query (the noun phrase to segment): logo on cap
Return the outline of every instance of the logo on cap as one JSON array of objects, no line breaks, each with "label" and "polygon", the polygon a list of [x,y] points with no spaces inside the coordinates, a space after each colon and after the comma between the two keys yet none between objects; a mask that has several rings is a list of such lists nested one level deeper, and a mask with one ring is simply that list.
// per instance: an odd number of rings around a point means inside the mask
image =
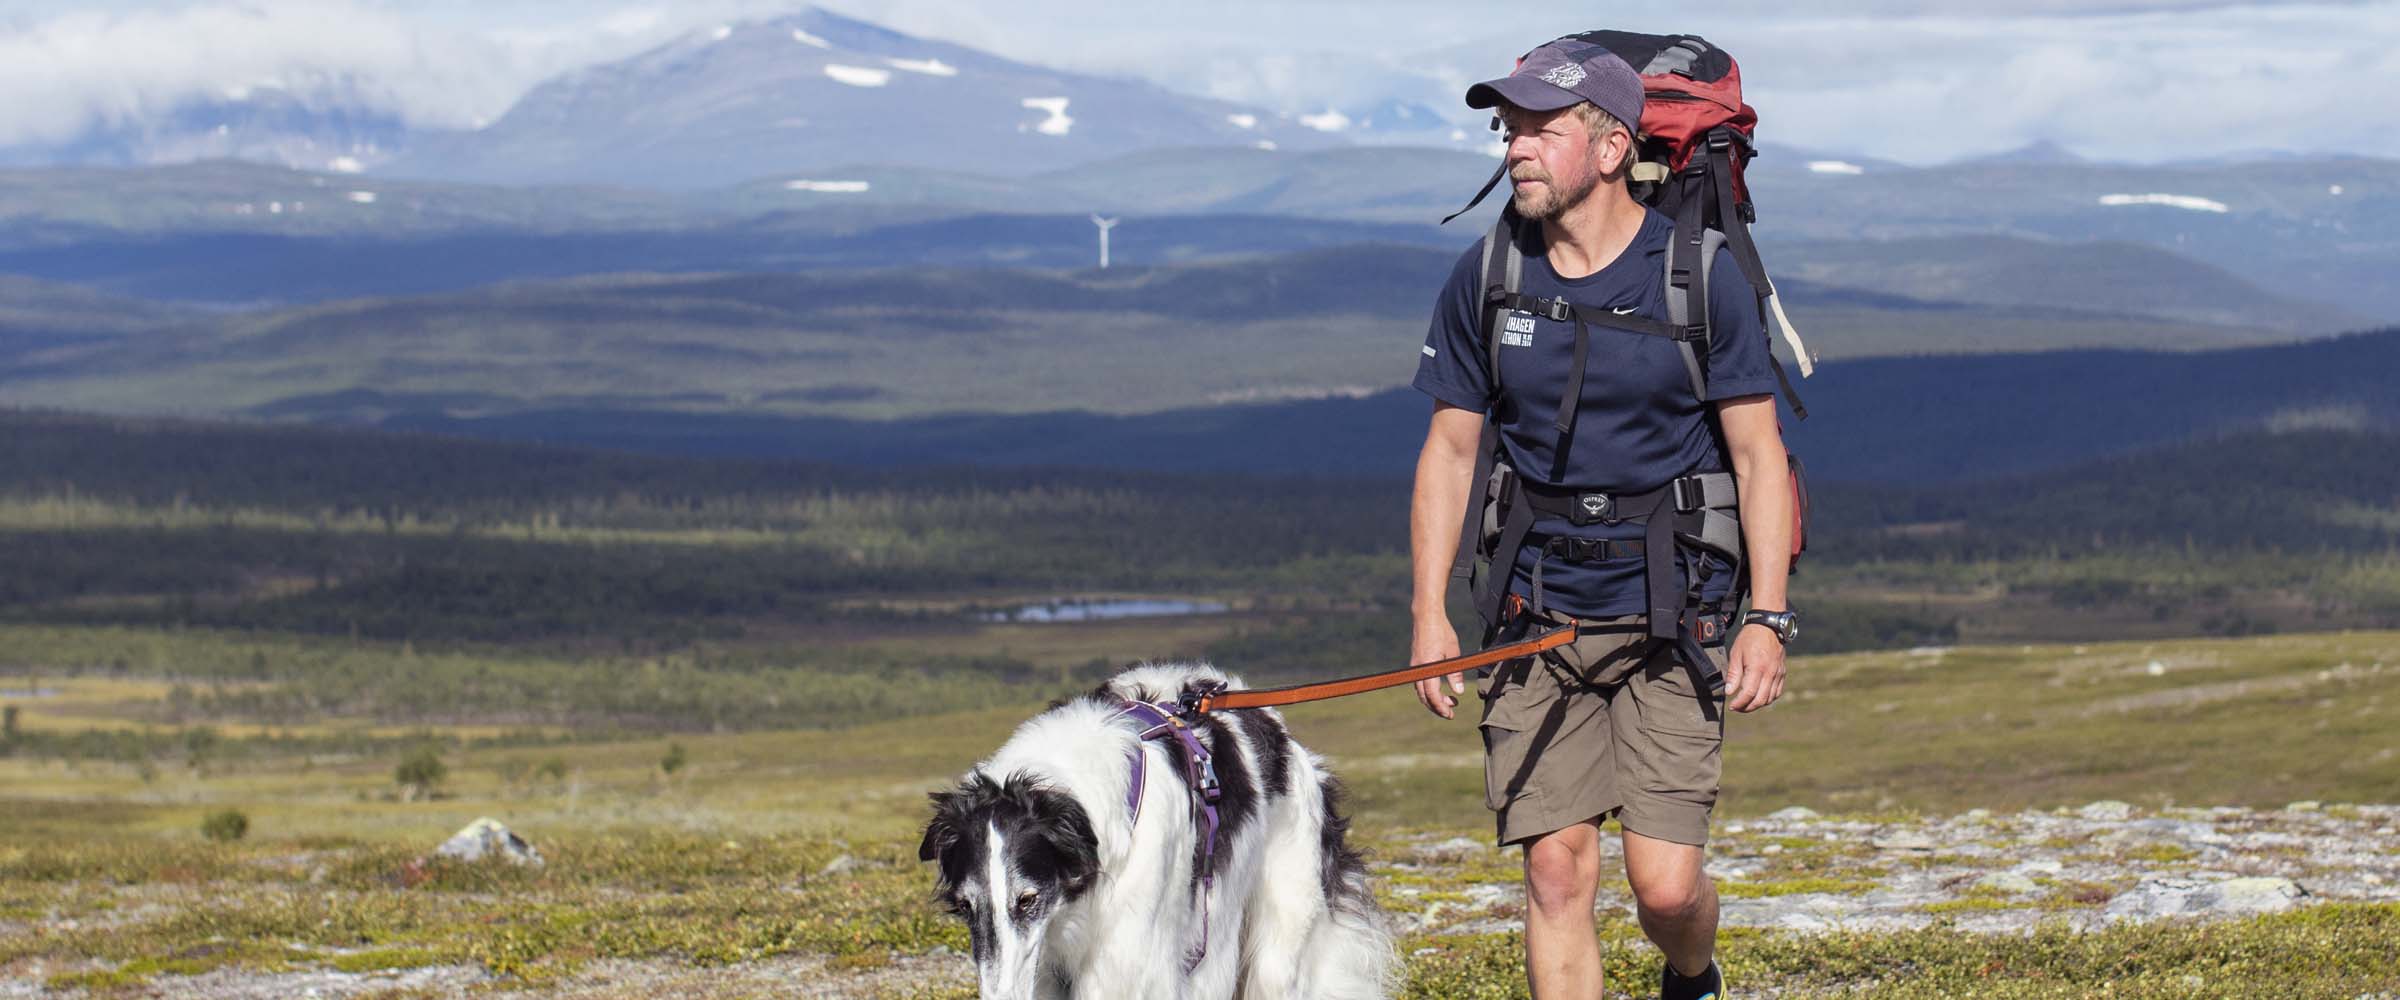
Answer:
[{"label": "logo on cap", "polygon": [[1574,88],[1586,78],[1586,71],[1577,63],[1564,63],[1549,70],[1540,77],[1544,82],[1563,88]]}]

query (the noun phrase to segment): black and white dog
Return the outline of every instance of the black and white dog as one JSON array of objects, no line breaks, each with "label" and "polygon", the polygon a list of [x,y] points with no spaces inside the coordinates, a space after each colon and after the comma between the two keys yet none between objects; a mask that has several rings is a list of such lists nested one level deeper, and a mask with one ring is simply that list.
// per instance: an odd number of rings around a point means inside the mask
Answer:
[{"label": "black and white dog", "polygon": [[[1124,712],[1128,701],[1170,705],[1198,684],[1241,685],[1205,665],[1145,665],[1126,670],[1089,695],[1055,705],[1024,723],[993,756],[971,770],[956,789],[938,793],[919,856],[939,863],[939,895],[969,926],[982,997],[991,1000],[1381,1000],[1394,953],[1359,855],[1345,843],[1348,821],[1337,812],[1338,785],[1317,756],[1296,744],[1272,709],[1207,715],[1192,734],[1208,748],[1221,792],[1214,856],[1206,855],[1192,806],[1193,782],[1172,740],[1142,740],[1145,722]],[[1202,864],[1214,865],[1213,880],[1198,877]]]}]

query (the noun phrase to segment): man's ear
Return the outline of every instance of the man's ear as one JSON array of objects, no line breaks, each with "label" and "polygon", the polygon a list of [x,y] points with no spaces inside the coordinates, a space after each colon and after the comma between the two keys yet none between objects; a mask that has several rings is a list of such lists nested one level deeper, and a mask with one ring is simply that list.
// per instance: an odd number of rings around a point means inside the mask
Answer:
[{"label": "man's ear", "polygon": [[1603,166],[1601,172],[1604,177],[1613,177],[1627,172],[1632,164],[1636,155],[1634,136],[1630,128],[1613,129],[1601,142],[1601,162]]}]

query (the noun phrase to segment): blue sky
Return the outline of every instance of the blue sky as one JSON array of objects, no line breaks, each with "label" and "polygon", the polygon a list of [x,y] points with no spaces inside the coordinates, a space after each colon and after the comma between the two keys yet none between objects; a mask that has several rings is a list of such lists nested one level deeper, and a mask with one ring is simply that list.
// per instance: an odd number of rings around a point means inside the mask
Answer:
[{"label": "blue sky", "polygon": [[[1921,163],[1991,152],[2045,139],[2110,159],[2162,160],[2273,150],[2400,156],[2400,104],[2383,95],[2400,92],[2400,3],[2206,3],[2189,0],[2036,0],[2015,4],[1880,0],[1843,4],[1730,0],[1680,12],[1639,8],[1609,26],[1702,32],[1739,55],[1769,142]],[[191,97],[269,83],[348,95],[421,124],[464,128],[499,116],[524,89],[560,70],[630,54],[683,33],[802,7],[787,0],[476,0],[0,0],[0,144],[61,138],[102,117],[140,115]],[[1071,69],[1146,77],[1171,87],[1300,113],[1401,97],[1449,107],[1459,82],[1502,70],[1518,49],[1563,31],[1600,24],[1563,4],[1442,0],[1192,0],[1180,3],[1080,0],[977,3],[964,0],[827,0],[823,6],[904,30]]]}]

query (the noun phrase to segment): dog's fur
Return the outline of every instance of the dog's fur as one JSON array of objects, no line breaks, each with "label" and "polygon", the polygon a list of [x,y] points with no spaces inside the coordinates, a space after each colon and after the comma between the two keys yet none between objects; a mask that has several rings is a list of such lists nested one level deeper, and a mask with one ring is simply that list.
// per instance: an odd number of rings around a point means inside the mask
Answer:
[{"label": "dog's fur", "polygon": [[[1194,820],[1189,779],[1169,743],[1138,740],[1139,723],[1118,713],[1121,698],[1170,704],[1195,684],[1236,682],[1206,665],[1142,665],[1121,673],[1090,695],[1054,705],[1028,721],[954,790],[937,793],[919,856],[939,863],[938,894],[969,926],[982,997],[988,1000],[1378,1000],[1386,995],[1394,951],[1359,857],[1346,843],[1347,821],[1338,811],[1339,786],[1318,757],[1294,742],[1272,709],[1211,714],[1197,733],[1210,750],[1222,788],[1214,889],[1207,894],[1207,956],[1187,975],[1184,957],[1202,941],[1199,826]],[[1126,808],[1130,779],[1129,750],[1138,745],[1145,761],[1145,794],[1138,820]]]}]

